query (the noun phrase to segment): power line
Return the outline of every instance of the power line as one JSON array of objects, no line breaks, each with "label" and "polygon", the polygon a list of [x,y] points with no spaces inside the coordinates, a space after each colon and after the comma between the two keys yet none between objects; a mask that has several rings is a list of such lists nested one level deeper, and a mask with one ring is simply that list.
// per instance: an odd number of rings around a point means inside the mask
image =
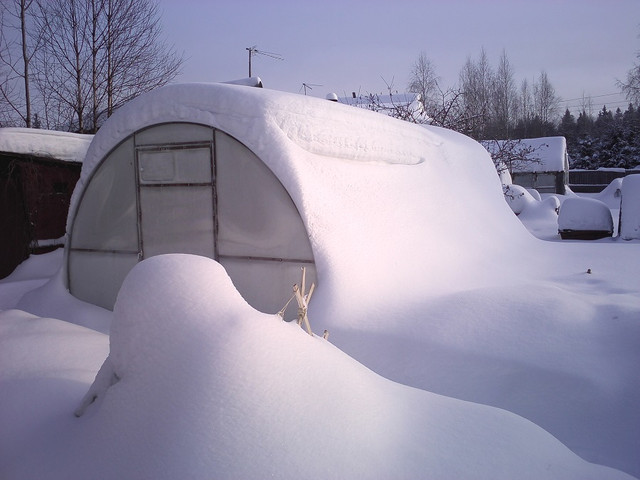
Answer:
[{"label": "power line", "polygon": [[[615,105],[627,105],[633,102],[631,102],[627,100],[620,100],[618,101],[614,101],[603,103],[603,105],[610,105],[608,106]],[[586,106],[587,105],[581,104],[575,104],[573,105],[566,105],[565,108],[582,108]]]},{"label": "power line", "polygon": [[586,95],[582,97],[574,98],[573,99],[561,100],[560,103],[575,101],[583,100],[587,100],[595,98],[600,98],[610,96],[618,96],[623,95],[619,92],[615,92],[615,93],[604,94],[598,95]]}]

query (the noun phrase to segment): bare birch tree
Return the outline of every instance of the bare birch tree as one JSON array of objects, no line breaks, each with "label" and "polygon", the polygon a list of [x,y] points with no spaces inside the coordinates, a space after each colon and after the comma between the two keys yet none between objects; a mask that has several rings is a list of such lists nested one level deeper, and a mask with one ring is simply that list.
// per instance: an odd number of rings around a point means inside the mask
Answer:
[{"label": "bare birch tree", "polygon": [[485,137],[491,110],[490,104],[492,95],[493,72],[484,49],[482,49],[478,60],[476,63],[469,57],[459,75],[460,84],[460,88],[462,92],[464,107],[466,112],[465,116],[471,123],[471,137],[478,139],[482,139]]},{"label": "bare birch tree", "polygon": [[500,138],[509,138],[510,134],[510,130],[515,121],[515,111],[517,103],[517,94],[514,77],[514,73],[507,56],[506,51],[503,50],[497,69],[493,78],[492,99],[492,112],[493,136]]},{"label": "bare birch tree", "polygon": [[108,0],[111,19],[109,26],[109,36],[107,44],[108,56],[107,83],[108,115],[112,114],[114,109],[136,96],[142,93],[166,84],[178,74],[183,62],[182,58],[162,40],[157,3],[149,0]]},{"label": "bare birch tree", "polygon": [[138,95],[168,83],[178,74],[184,59],[162,39],[158,5],[156,0],[37,0],[36,30],[43,39],[34,61],[34,69],[47,116],[46,123],[49,128],[63,129],[91,133],[97,131],[101,123],[120,106]]},{"label": "bare birch tree", "polygon": [[522,80],[518,97],[518,102],[517,115],[518,121],[521,121],[525,125],[531,122],[534,115],[533,108],[533,102],[531,88],[527,79],[526,78]]},{"label": "bare birch tree", "polygon": [[[41,47],[36,54],[36,77],[39,88],[48,104],[47,113],[47,122],[51,128],[72,130],[85,133],[85,114],[90,101],[90,82],[88,76],[91,64],[91,48],[87,34],[90,17],[86,0],[47,0],[39,3],[36,18],[36,28],[41,33],[43,40]],[[54,112],[61,112],[60,116],[52,116],[52,107]]]},{"label": "bare birch tree", "polygon": [[545,71],[542,71],[534,84],[533,93],[535,115],[539,118],[543,125],[553,122],[558,112],[560,98],[555,93],[555,89],[551,84]]},{"label": "bare birch tree", "polygon": [[[625,95],[627,99],[637,105],[640,104],[640,63],[635,63],[631,69],[627,73],[626,81],[617,81],[617,85]],[[638,60],[640,60],[640,52],[637,55]]]},{"label": "bare birch tree", "polygon": [[[2,3],[0,8],[0,24],[2,31],[0,35],[0,72],[2,76],[0,80],[0,101],[8,123],[20,123],[27,127],[32,127],[32,117],[31,60],[39,44],[39,38],[33,35],[30,29],[32,8],[34,4],[34,0],[10,0]],[[19,118],[19,122],[12,121],[15,117]]]},{"label": "bare birch tree", "polygon": [[420,95],[424,108],[428,115],[431,115],[438,105],[438,96],[439,88],[438,83],[439,79],[436,73],[434,65],[424,52],[421,52],[418,58],[412,68],[410,75],[408,88],[409,92],[416,93]]}]

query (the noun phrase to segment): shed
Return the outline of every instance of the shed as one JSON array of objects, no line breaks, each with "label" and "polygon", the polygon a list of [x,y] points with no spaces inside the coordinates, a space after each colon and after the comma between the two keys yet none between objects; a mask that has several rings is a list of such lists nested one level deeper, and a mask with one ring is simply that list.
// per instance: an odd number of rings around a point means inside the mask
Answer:
[{"label": "shed", "polygon": [[[541,193],[555,193],[564,195],[569,181],[569,159],[565,137],[559,136],[516,140],[520,146],[531,152],[526,155],[532,161],[526,162],[517,162],[513,167],[511,173],[512,183],[528,188],[534,189]],[[483,142],[491,154],[491,145],[496,142]],[[505,140],[498,140],[499,144]]]},{"label": "shed", "polygon": [[31,253],[40,253],[63,245],[66,219],[72,192],[80,175],[81,163],[93,136],[37,129],[17,128],[0,128],[0,232],[0,251],[0,278],[7,276]]}]

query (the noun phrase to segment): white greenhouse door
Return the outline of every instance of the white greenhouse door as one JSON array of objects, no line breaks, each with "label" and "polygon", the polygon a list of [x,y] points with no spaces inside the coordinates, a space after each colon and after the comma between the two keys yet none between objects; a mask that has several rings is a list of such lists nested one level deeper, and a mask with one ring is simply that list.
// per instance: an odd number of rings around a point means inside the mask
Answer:
[{"label": "white greenhouse door", "polygon": [[171,146],[160,148],[138,148],[137,153],[137,163],[139,194],[140,235],[143,258],[169,253],[187,253],[215,258],[214,235],[215,230],[212,161],[212,149],[210,144]]}]

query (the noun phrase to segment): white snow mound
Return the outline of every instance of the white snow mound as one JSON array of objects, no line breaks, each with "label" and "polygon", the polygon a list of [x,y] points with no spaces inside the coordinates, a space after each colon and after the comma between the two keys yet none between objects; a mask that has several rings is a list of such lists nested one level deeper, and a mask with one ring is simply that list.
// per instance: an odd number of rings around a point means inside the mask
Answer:
[{"label": "white snow mound", "polygon": [[613,232],[613,221],[610,209],[602,202],[594,198],[571,197],[566,199],[562,204],[559,214],[558,225],[560,230],[581,230],[604,231]]},{"label": "white snow mound", "polygon": [[[321,338],[309,336],[294,323],[284,323],[279,317],[256,312],[241,299],[221,265],[207,258],[179,254],[153,257],[137,265],[127,277],[117,300],[111,334],[110,353],[88,395],[85,410],[72,434],[57,435],[58,440],[35,451],[38,472],[44,462],[51,465],[50,478],[90,478],[100,471],[100,478],[362,478],[443,478],[540,479],[631,478],[622,473],[583,461],[542,429],[510,412],[449,398],[397,384],[378,376]],[[26,475],[13,478],[28,478],[30,465],[24,465]]]}]

